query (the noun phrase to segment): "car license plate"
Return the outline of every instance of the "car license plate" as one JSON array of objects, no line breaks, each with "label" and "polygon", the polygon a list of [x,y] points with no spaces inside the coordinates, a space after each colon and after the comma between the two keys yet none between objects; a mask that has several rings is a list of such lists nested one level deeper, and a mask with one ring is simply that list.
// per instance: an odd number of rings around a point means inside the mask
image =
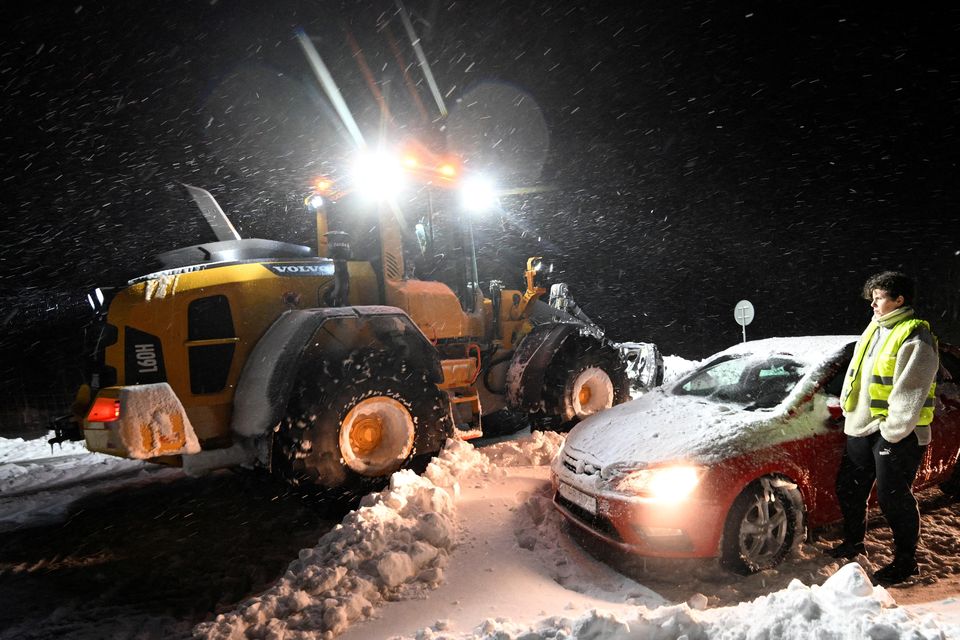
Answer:
[{"label": "car license plate", "polygon": [[577,489],[570,485],[561,482],[558,486],[558,492],[565,498],[595,516],[597,512],[597,502],[595,498]]}]

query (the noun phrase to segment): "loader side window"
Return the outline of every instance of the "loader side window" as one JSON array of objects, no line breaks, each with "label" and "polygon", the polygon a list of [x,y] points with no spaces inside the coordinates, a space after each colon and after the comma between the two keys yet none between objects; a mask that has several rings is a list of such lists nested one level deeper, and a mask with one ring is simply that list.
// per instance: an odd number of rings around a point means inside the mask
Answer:
[{"label": "loader side window", "polygon": [[420,245],[416,254],[410,257],[411,251],[407,251],[407,260],[414,264],[414,277],[425,280],[439,281],[449,286],[457,295],[464,310],[472,311],[475,302],[474,290],[471,286],[471,274],[470,261],[473,256],[471,245],[472,240],[460,219],[453,214],[438,209],[432,211],[418,221],[416,235]]},{"label": "loader side window", "polygon": [[224,296],[220,295],[197,299],[189,304],[188,311],[188,352],[190,383],[191,392],[195,394],[215,393],[223,390],[226,384],[236,345],[236,338],[228,299]]},{"label": "loader side window", "polygon": [[234,329],[228,299],[222,295],[218,295],[197,299],[190,303],[188,310],[188,340],[204,340],[234,337]]},{"label": "loader side window", "polygon": [[189,361],[191,392],[197,394],[215,393],[221,391],[225,387],[235,348],[235,344],[225,344],[191,348]]}]

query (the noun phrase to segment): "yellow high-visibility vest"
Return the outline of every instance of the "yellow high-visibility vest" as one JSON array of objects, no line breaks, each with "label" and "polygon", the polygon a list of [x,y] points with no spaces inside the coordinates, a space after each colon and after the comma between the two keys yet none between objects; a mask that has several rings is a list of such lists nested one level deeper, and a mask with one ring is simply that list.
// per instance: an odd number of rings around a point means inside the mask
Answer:
[{"label": "yellow high-visibility vest", "polygon": [[[893,388],[893,380],[898,352],[904,341],[920,326],[930,331],[930,326],[926,321],[910,318],[900,322],[893,327],[880,346],[873,365],[873,370],[869,379],[870,412],[873,417],[886,416],[890,413],[888,400]],[[861,366],[867,349],[871,342],[874,334],[880,328],[876,322],[871,322],[863,334],[859,342],[845,380],[842,395],[844,399],[844,410],[850,412],[854,410],[859,392],[857,384]],[[934,413],[936,381],[931,384],[925,403],[920,413],[917,425],[928,425],[932,422]]]}]

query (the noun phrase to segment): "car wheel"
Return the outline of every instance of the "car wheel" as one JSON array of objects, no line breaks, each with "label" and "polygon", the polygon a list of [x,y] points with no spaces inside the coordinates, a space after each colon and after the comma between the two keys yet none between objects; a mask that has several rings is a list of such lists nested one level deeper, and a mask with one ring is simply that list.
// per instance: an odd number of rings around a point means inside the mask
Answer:
[{"label": "car wheel", "polygon": [[392,473],[402,468],[421,468],[441,448],[454,431],[447,394],[427,379],[425,374],[382,352],[355,352],[340,366],[310,366],[301,371],[285,417],[274,438],[273,471],[292,484],[328,499],[351,499],[382,487]]},{"label": "car wheel", "polygon": [[729,570],[745,575],[774,567],[783,561],[802,541],[804,532],[802,499],[795,485],[772,478],[763,478],[751,484],[735,499],[725,522],[721,553],[721,564]]}]

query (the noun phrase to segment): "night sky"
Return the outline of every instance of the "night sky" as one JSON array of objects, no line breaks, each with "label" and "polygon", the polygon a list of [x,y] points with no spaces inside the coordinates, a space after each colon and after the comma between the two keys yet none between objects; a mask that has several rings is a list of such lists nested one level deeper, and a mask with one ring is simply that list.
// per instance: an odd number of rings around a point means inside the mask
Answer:
[{"label": "night sky", "polygon": [[[667,353],[698,359],[741,339],[732,311],[738,299],[751,299],[758,313],[747,337],[860,332],[870,313],[858,290],[868,274],[899,267],[919,279],[919,309],[942,338],[960,342],[960,201],[957,191],[960,96],[960,10],[865,5],[764,2],[548,2],[408,0],[408,7],[450,115],[441,119],[391,0],[364,2],[174,2],[6,2],[0,10],[0,118],[3,150],[0,294],[5,380],[23,379],[14,354],[23,349],[69,385],[76,374],[61,344],[76,335],[86,289],[136,276],[148,255],[213,238],[176,183],[203,185],[217,196],[243,236],[313,243],[312,224],[299,207],[311,177],[344,171],[350,148],[294,36],[298,27],[310,35],[369,139],[411,137],[462,154],[468,167],[494,173],[501,186],[534,188],[537,193],[504,197],[503,215],[478,222],[482,279],[499,278],[518,288],[525,255],[544,255],[587,313],[616,340],[654,341]],[[366,69],[391,112],[385,120],[365,78]]]}]

